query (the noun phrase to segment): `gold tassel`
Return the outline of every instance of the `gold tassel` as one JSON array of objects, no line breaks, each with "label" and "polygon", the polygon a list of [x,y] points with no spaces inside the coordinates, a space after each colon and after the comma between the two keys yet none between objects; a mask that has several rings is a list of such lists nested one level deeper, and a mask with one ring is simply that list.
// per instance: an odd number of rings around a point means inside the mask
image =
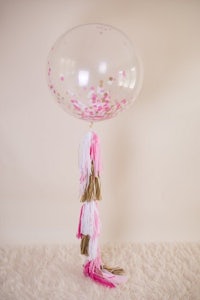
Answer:
[{"label": "gold tassel", "polygon": [[96,177],[95,178],[95,186],[96,196],[96,200],[101,200],[101,194],[100,179]]},{"label": "gold tassel", "polygon": [[88,254],[89,256],[88,251],[90,236],[88,235],[83,235],[81,239],[81,243],[80,247],[81,251],[81,254],[88,256]]},{"label": "gold tassel", "polygon": [[120,275],[124,274],[124,270],[122,268],[118,267],[114,267],[112,268],[105,265],[104,266],[103,264],[102,269],[105,269],[115,275]]},{"label": "gold tassel", "polygon": [[100,181],[99,177],[95,177],[94,172],[94,168],[93,163],[92,161],[91,168],[91,174],[89,178],[89,182],[88,185],[85,190],[81,198],[81,202],[89,201],[94,200],[101,200],[101,194]]}]

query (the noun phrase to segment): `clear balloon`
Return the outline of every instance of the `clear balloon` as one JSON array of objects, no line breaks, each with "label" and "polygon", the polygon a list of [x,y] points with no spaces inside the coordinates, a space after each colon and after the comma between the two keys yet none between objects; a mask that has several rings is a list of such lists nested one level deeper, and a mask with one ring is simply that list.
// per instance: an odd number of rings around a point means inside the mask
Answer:
[{"label": "clear balloon", "polygon": [[118,113],[129,107],[133,103],[137,96],[141,86],[142,78],[141,66],[131,43],[124,33],[109,25],[99,24],[87,24],[78,26],[64,33],[56,42],[51,49],[48,57],[47,70],[48,85],[51,92],[57,101],[65,111],[78,118],[89,121],[99,121],[115,117]]}]

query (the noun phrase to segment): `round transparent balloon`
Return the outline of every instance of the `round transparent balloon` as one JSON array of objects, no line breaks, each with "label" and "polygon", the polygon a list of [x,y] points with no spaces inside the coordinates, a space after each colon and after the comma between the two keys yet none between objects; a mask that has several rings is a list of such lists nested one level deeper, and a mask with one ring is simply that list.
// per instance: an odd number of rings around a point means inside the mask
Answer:
[{"label": "round transparent balloon", "polygon": [[140,89],[142,80],[141,68],[133,46],[128,38],[119,30],[109,25],[99,24],[88,24],[78,26],[64,33],[55,43],[51,49],[48,58],[47,70],[48,84],[50,91],[56,100],[64,110],[75,117],[89,121],[99,121],[112,118],[132,104],[136,98]]}]

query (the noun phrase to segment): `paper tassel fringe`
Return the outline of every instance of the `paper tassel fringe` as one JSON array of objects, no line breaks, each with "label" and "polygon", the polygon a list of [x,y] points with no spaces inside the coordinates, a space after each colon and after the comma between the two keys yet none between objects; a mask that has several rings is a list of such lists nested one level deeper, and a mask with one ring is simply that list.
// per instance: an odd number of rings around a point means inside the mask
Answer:
[{"label": "paper tassel fringe", "polygon": [[122,275],[124,271],[120,267],[113,268],[103,265],[101,259],[100,250],[98,244],[98,240],[100,233],[100,222],[98,208],[98,202],[101,198],[100,176],[101,174],[101,163],[99,139],[95,132],[91,131],[87,133],[80,146],[79,153],[80,184],[80,198],[83,203],[81,208],[78,227],[77,238],[81,239],[81,254],[86,256],[85,262],[83,268],[84,275],[103,285],[111,288],[116,286],[121,283],[126,281],[126,277]]}]

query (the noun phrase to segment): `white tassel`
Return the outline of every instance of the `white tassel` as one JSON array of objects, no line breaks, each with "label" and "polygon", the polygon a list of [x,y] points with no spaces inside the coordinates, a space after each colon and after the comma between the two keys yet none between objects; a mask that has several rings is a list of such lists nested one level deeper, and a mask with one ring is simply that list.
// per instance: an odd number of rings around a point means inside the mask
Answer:
[{"label": "white tassel", "polygon": [[93,237],[95,238],[90,238],[89,245],[89,255],[86,260],[86,261],[90,261],[96,259],[98,255],[98,237]]},{"label": "white tassel", "polygon": [[84,235],[89,235],[91,237],[93,236],[94,228],[94,210],[95,208],[94,201],[89,201],[91,202],[84,202],[83,207],[84,205],[81,221],[81,233]]},{"label": "white tassel", "polygon": [[80,197],[84,192],[84,191],[88,185],[89,181],[89,177],[91,173],[91,162],[90,151],[92,136],[92,132],[88,132],[80,145],[79,150],[79,161],[80,179]]},{"label": "white tassel", "polygon": [[100,234],[100,225],[99,214],[98,210],[97,203],[96,201],[91,201],[89,202],[84,202],[83,205],[82,213],[81,218],[81,224],[80,231],[81,229],[81,234],[90,236],[89,247],[89,252],[88,250],[89,255],[86,260],[92,260],[96,258],[98,254],[98,237]]}]

